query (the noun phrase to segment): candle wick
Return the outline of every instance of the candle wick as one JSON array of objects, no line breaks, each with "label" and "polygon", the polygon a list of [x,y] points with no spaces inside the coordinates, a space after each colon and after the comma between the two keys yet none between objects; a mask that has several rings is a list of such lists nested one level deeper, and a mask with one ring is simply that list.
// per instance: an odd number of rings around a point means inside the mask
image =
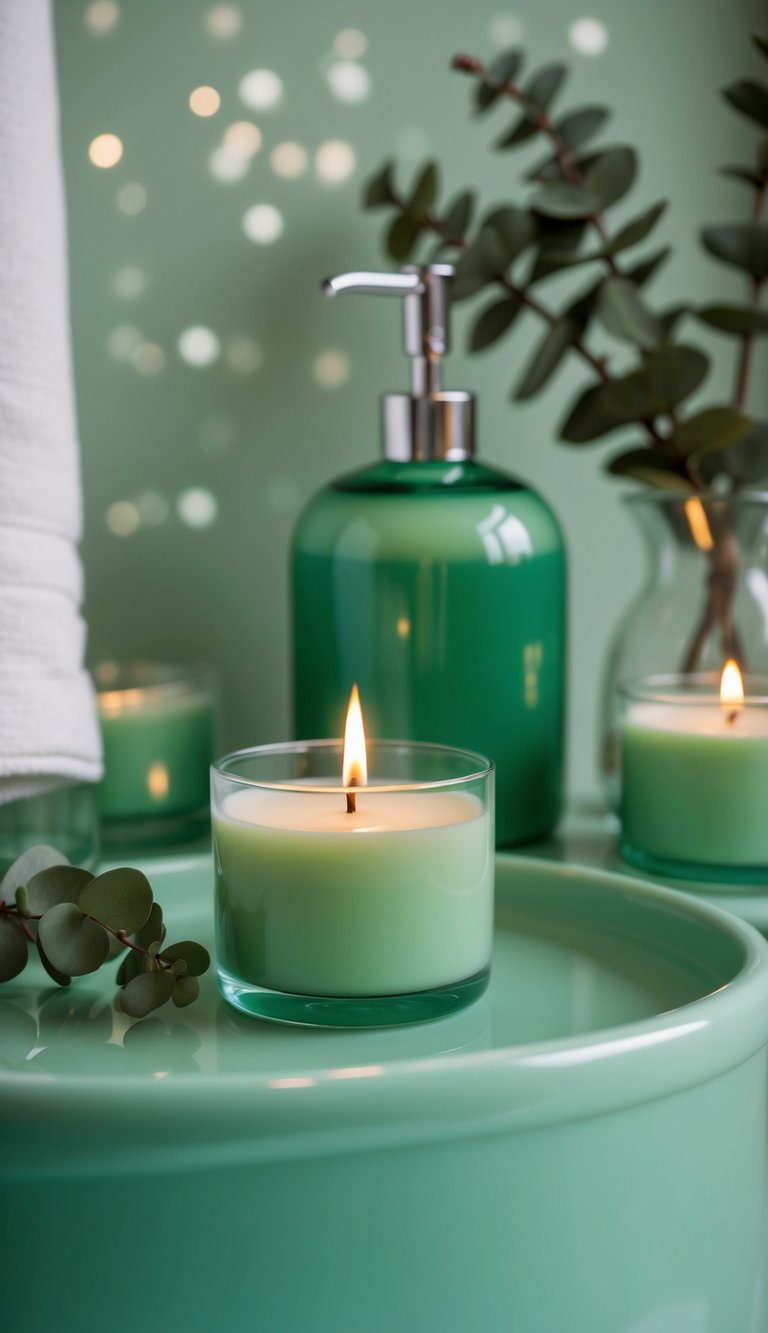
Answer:
[{"label": "candle wick", "polygon": [[738,717],[740,709],[734,709],[728,714],[726,719],[727,725],[733,725]]},{"label": "candle wick", "polygon": [[356,811],[356,796],[354,792],[348,791],[346,794],[346,808],[347,814],[354,814]]}]

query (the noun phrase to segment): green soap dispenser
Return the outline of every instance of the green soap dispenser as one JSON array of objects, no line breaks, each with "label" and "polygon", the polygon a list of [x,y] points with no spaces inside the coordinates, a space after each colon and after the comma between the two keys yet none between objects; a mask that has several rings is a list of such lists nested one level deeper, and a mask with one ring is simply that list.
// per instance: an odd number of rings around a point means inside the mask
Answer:
[{"label": "green soap dispenser", "polygon": [[560,528],[549,506],[524,483],[474,460],[474,400],[469,393],[442,391],[441,359],[448,349],[449,266],[404,267],[399,273],[349,273],[329,279],[323,289],[331,297],[348,291],[404,297],[405,349],[412,366],[412,393],[383,396],[383,459],[336,481],[311,501],[298,521],[293,547],[294,731],[302,738],[337,736],[352,683],[359,685],[370,736],[440,742],[473,749],[496,760],[496,843],[506,847],[546,835],[558,820],[562,800],[565,660],[566,560]]}]

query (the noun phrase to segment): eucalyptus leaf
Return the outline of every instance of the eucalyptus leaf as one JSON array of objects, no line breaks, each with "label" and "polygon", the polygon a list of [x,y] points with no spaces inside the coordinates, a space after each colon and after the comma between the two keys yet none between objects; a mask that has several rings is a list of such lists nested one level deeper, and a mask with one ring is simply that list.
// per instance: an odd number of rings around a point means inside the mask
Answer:
[{"label": "eucalyptus leaf", "polygon": [[454,300],[461,300],[474,294],[504,272],[506,265],[505,253],[499,235],[492,229],[484,228],[474,243],[461,256],[456,264],[454,280],[452,286],[452,295]]},{"label": "eucalyptus leaf", "polygon": [[41,843],[28,849],[8,868],[0,882],[0,900],[10,903],[14,902],[17,889],[39,872],[50,867],[68,864],[67,858],[55,848]]},{"label": "eucalyptus leaf", "polygon": [[663,247],[625,271],[625,275],[639,288],[647,284],[655,275],[660,267],[664,264],[671,254],[671,247]]},{"label": "eucalyptus leaf", "polygon": [[568,74],[568,67],[561,63],[552,63],[538,72],[524,89],[525,106],[540,114],[547,112],[551,106],[560,90]]},{"label": "eucalyptus leaf", "polygon": [[182,1008],[192,1003],[198,998],[200,990],[199,983],[195,976],[181,976],[175,983],[171,998],[176,1007]]},{"label": "eucalyptus leaf", "polygon": [[485,76],[477,86],[475,96],[476,110],[481,113],[488,109],[503,94],[505,84],[514,82],[522,66],[523,54],[519,49],[511,49],[500,54],[493,60],[488,68]]},{"label": "eucalyptus leaf", "polygon": [[25,917],[34,916],[41,916],[52,907],[61,902],[77,903],[83,889],[94,877],[90,871],[74,866],[64,864],[49,867],[32,876],[26,885],[21,885],[17,892],[17,902],[19,909]]},{"label": "eucalyptus leaf", "polygon": [[70,986],[71,982],[71,977],[63,973],[53,965],[47,956],[43,948],[38,934],[36,941],[37,952],[41,963],[46,972],[57,985],[64,987]]},{"label": "eucalyptus leaf", "polygon": [[667,200],[662,200],[657,203],[620,229],[607,246],[608,252],[614,256],[633,246],[642,242],[651,232],[663,214],[667,206]]},{"label": "eucalyptus leaf", "polygon": [[500,244],[499,252],[501,264],[505,268],[523,253],[536,239],[538,230],[535,220],[528,210],[509,206],[493,209],[483,220],[483,230],[490,229],[498,237]]},{"label": "eucalyptus leaf", "polygon": [[118,969],[116,976],[116,980],[117,984],[122,986],[126,984],[144,971],[144,959],[142,955],[134,950],[129,950],[123,959]]},{"label": "eucalyptus leaf", "polygon": [[753,423],[749,432],[736,444],[729,449],[723,460],[731,477],[740,485],[751,485],[764,482],[768,479],[768,422],[762,421]]},{"label": "eucalyptus leaf", "polygon": [[568,152],[572,153],[579,149],[603,127],[610,117],[609,109],[600,105],[587,105],[569,113],[556,123],[555,130],[560,140]]},{"label": "eucalyptus leaf", "polygon": [[751,37],[752,42],[756,50],[764,57],[768,60],[768,39],[758,34],[752,34]]},{"label": "eucalyptus leaf", "polygon": [[707,227],[702,232],[702,242],[709,253],[724,262],[750,274],[758,282],[768,277],[768,224],[749,223]]},{"label": "eucalyptus leaf", "polygon": [[514,392],[515,401],[523,401],[535,395],[553,375],[574,339],[578,334],[578,329],[568,318],[562,318],[549,328],[536,350],[524,374]]},{"label": "eucalyptus leaf", "polygon": [[409,215],[403,215],[395,218],[391,224],[386,237],[386,245],[387,253],[392,260],[398,264],[404,263],[409,259],[419,237],[420,233],[419,223]]},{"label": "eucalyptus leaf", "polygon": [[161,907],[159,903],[153,902],[147,921],[133,935],[134,942],[141,948],[146,949],[153,943],[162,944],[165,934],[165,929]]},{"label": "eucalyptus leaf", "polygon": [[628,278],[611,276],[603,282],[595,313],[607,331],[620,339],[631,342],[644,349],[651,348],[663,338],[663,329],[659,320],[645,305],[634,284]]},{"label": "eucalyptus leaf", "polygon": [[80,909],[89,916],[94,917],[112,930],[132,934],[144,925],[149,916],[153,900],[151,887],[145,875],[139,869],[124,867],[108,871],[91,880],[82,891],[79,901]]},{"label": "eucalyptus leaf", "polygon": [[529,116],[524,114],[513,124],[511,128],[497,139],[494,146],[500,150],[518,147],[536,136],[539,132],[539,127]]},{"label": "eucalyptus leaf", "polygon": [[47,911],[40,921],[38,927],[38,937],[48,959],[59,972],[69,977],[83,975],[97,970],[106,959],[109,951],[108,933],[102,927],[83,914],[79,907],[71,903],[60,903]]},{"label": "eucalyptus leaf", "polygon": [[531,282],[539,281],[572,266],[583,240],[587,224],[583,221],[564,220],[541,216],[538,220],[539,231],[538,252],[530,277]]},{"label": "eucalyptus leaf", "polygon": [[566,219],[575,218],[586,218],[600,211],[602,206],[600,196],[590,189],[564,182],[560,182],[549,185],[545,185],[534,194],[531,205],[534,210],[549,217]]},{"label": "eucalyptus leaf", "polygon": [[407,204],[407,216],[419,222],[431,211],[437,197],[439,185],[438,170],[435,162],[428,162],[422,169],[415,182]]},{"label": "eucalyptus leaf", "polygon": [[757,171],[738,165],[730,165],[720,169],[720,174],[729,178],[737,180],[747,184],[754,188],[762,188],[765,182],[763,176]]},{"label": "eucalyptus leaf", "polygon": [[207,950],[197,942],[189,940],[184,940],[168,947],[159,955],[163,961],[172,963],[181,958],[186,962],[188,975],[195,977],[201,975],[210,967],[210,956]]},{"label": "eucalyptus leaf", "polygon": [[695,391],[706,376],[709,365],[709,359],[698,349],[680,344],[666,344],[649,353],[643,367],[623,377],[611,380],[605,387],[603,401],[606,412],[614,416],[617,421],[648,421],[659,414],[670,412]]},{"label": "eucalyptus leaf", "polygon": [[576,444],[590,443],[626,424],[626,419],[621,416],[617,417],[605,404],[607,384],[601,382],[590,386],[580,394],[572,406],[560,431],[561,438],[567,443]]},{"label": "eucalyptus leaf", "polygon": [[473,326],[470,336],[470,351],[480,351],[490,346],[505,334],[515,321],[523,308],[523,302],[517,297],[504,297],[484,309]]},{"label": "eucalyptus leaf", "polygon": [[741,335],[757,335],[768,333],[768,311],[747,307],[728,305],[712,305],[698,309],[695,314],[701,321],[711,327],[725,333]]},{"label": "eucalyptus leaf", "polygon": [[768,128],[768,87],[757,81],[748,79],[744,79],[732,83],[723,90],[723,95],[730,105],[753,122],[765,129]]},{"label": "eucalyptus leaf", "polygon": [[156,970],[143,973],[129,981],[121,993],[120,998],[122,1011],[131,1017],[142,1018],[163,1005],[170,999],[179,982],[172,972],[164,970]]},{"label": "eucalyptus leaf", "polygon": [[28,961],[28,942],[19,925],[6,915],[0,915],[0,982],[5,982],[11,980],[23,971]]},{"label": "eucalyptus leaf", "polygon": [[610,460],[606,466],[606,471],[612,475],[622,477],[628,477],[658,488],[680,493],[690,493],[693,489],[691,483],[675,469],[674,465],[654,450],[647,447],[640,447],[620,453]]},{"label": "eucalyptus leaf", "polygon": [[392,161],[387,161],[365,184],[363,194],[363,206],[369,209],[391,205],[395,200],[394,169]]},{"label": "eucalyptus leaf", "polygon": [[604,210],[619,201],[629,190],[634,182],[637,171],[637,156],[634,150],[628,147],[619,147],[607,150],[598,156],[586,172],[584,178],[585,193],[597,197],[598,205],[594,211]]},{"label": "eucalyptus leaf", "polygon": [[463,191],[452,201],[442,219],[442,227],[449,238],[463,239],[470,224],[475,204],[475,195],[470,191]]},{"label": "eucalyptus leaf", "polygon": [[751,419],[735,408],[725,405],[708,408],[676,425],[672,437],[677,452],[685,457],[694,456],[699,457],[729,448],[748,435],[752,426]]}]

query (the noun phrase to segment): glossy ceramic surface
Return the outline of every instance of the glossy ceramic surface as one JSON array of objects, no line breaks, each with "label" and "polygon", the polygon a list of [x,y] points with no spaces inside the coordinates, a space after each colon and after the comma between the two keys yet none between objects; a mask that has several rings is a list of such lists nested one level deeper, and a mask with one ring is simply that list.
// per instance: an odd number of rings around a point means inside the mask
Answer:
[{"label": "glossy ceramic surface", "polygon": [[[485,999],[450,1020],[407,1029],[346,1033],[279,1028],[238,1016],[218,998],[210,975],[194,1009],[163,1012],[124,1031],[99,980],[55,993],[39,978],[5,987],[0,1012],[0,1180],[12,1228],[9,1262],[20,1262],[33,1233],[37,1258],[35,1289],[18,1285],[8,1293],[14,1333],[29,1333],[54,1324],[63,1306],[77,1310],[77,1328],[126,1331],[151,1307],[159,1324],[182,1316],[185,1331],[204,1333],[222,1318],[278,1333],[388,1333],[423,1329],[595,1333],[756,1333],[761,1330],[768,947],[749,926],[675,893],[613,876],[503,857],[492,982]],[[211,936],[211,868],[206,860],[149,871],[174,933]],[[127,1265],[143,1274],[139,1283],[114,1283]]]}]

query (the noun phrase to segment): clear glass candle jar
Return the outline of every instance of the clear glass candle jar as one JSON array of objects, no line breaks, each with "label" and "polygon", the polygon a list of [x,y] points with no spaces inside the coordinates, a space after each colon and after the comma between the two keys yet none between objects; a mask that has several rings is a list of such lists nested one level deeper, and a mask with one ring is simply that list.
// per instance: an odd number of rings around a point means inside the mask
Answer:
[{"label": "clear glass candle jar", "polygon": [[647,872],[725,885],[764,884],[768,878],[768,677],[744,677],[744,703],[721,703],[718,673],[654,675],[621,691],[622,719],[621,852],[624,859]]},{"label": "clear glass candle jar", "polygon": [[259,747],[227,756],[212,768],[212,807],[216,894],[216,957],[220,991],[236,1008],[259,1017],[293,1023],[340,1027],[388,1026],[437,1018],[465,1007],[484,992],[489,978],[494,884],[493,765],[475,753],[429,744],[368,741],[368,784],[354,789],[341,785],[342,742],[316,741]]},{"label": "clear glass candle jar", "polygon": [[217,694],[215,676],[209,667],[168,665],[140,662],[122,664],[103,662],[92,671],[97,688],[99,715],[103,737],[105,774],[98,793],[103,842],[138,847],[165,842],[185,841],[207,830],[209,814],[209,768],[215,753]]}]

